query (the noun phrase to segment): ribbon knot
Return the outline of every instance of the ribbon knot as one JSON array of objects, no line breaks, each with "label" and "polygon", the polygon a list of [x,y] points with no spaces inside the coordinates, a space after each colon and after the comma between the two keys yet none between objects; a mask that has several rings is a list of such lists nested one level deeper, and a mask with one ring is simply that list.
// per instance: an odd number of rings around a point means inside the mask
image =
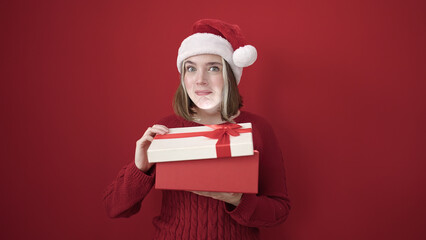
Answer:
[{"label": "ribbon knot", "polygon": [[218,139],[217,143],[216,144],[216,148],[217,158],[228,157],[232,156],[231,155],[230,140],[230,136],[239,136],[241,131],[242,132],[247,132],[240,126],[241,125],[229,123],[231,124],[211,125],[205,125],[214,129],[215,129],[205,136],[214,139]]},{"label": "ribbon knot", "polygon": [[205,125],[207,126],[214,129],[214,130],[210,132],[205,136],[207,137],[217,139],[224,136],[238,136],[240,135],[238,131],[236,130],[241,128],[241,126],[237,124],[225,124],[223,125]]}]

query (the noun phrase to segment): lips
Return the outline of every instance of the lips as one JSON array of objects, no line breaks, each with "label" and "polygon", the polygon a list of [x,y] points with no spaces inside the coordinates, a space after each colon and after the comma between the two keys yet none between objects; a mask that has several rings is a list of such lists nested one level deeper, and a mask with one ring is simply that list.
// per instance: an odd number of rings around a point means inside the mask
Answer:
[{"label": "lips", "polygon": [[199,96],[205,96],[211,94],[212,92],[208,90],[199,90],[195,91],[195,94]]}]

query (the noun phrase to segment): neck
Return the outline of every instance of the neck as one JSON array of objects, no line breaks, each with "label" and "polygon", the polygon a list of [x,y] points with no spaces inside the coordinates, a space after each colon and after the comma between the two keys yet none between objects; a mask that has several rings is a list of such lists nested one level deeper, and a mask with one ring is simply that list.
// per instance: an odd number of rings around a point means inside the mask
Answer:
[{"label": "neck", "polygon": [[212,110],[208,110],[197,108],[195,110],[196,114],[195,115],[195,122],[206,125],[220,124],[224,122],[221,117],[221,116],[220,112],[216,109]]},{"label": "neck", "polygon": [[[211,125],[224,123],[227,121],[222,120],[221,115],[221,113],[217,110],[208,110],[196,108],[195,111],[196,112],[194,121],[201,124],[207,125]],[[238,110],[238,113],[234,116],[230,118],[233,119],[238,116],[240,112]]]}]

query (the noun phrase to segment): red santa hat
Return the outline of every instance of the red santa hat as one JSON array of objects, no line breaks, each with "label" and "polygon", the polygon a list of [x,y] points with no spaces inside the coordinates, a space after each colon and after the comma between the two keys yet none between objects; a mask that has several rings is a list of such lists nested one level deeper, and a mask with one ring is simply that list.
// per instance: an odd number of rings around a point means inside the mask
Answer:
[{"label": "red santa hat", "polygon": [[239,27],[239,26],[227,23],[220,20],[212,19],[203,19],[194,23],[193,28],[193,34],[183,40],[178,51],[177,66],[179,72],[181,74],[182,62],[189,57],[201,54],[215,54],[220,56],[226,60],[230,65],[236,78],[237,84],[240,82],[243,68],[249,66],[255,62],[257,57],[257,51],[253,46],[247,45]]}]

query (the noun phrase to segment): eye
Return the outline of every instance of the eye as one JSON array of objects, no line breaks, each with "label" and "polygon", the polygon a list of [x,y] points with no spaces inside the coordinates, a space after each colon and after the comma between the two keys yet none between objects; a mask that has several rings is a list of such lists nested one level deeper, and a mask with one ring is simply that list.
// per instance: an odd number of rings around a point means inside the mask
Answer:
[{"label": "eye", "polygon": [[196,68],[192,66],[187,66],[186,69],[187,72],[192,72],[196,71]]},{"label": "eye", "polygon": [[209,68],[209,71],[217,72],[220,71],[220,68],[216,66],[213,66]]}]

